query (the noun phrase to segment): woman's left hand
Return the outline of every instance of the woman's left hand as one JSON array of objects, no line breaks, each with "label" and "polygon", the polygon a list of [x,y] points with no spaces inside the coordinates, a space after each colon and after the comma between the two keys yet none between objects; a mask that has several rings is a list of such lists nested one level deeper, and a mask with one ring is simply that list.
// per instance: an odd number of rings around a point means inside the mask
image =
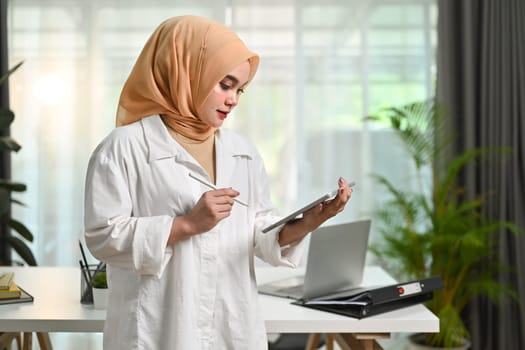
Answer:
[{"label": "woman's left hand", "polygon": [[331,200],[326,201],[305,212],[301,219],[293,220],[285,225],[279,234],[279,244],[282,246],[292,243],[301,239],[308,233],[316,229],[327,220],[343,211],[352,194],[352,187],[350,187],[346,180],[341,177],[338,181],[338,191],[336,196]]},{"label": "woman's left hand", "polygon": [[326,201],[305,212],[302,219],[305,226],[309,228],[308,232],[314,230],[327,220],[333,217],[343,211],[352,194],[352,189],[344,178],[340,177],[338,181],[338,191],[336,196],[331,200]]}]

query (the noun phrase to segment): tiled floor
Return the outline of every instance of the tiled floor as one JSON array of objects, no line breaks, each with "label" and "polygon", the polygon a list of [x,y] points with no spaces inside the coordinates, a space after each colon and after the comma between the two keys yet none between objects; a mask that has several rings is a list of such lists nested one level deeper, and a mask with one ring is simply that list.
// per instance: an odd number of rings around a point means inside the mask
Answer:
[{"label": "tiled floor", "polygon": [[[393,334],[391,338],[387,340],[382,340],[378,342],[383,348],[385,350],[408,350],[410,349],[408,344],[407,339],[408,334]],[[335,342],[334,345],[333,350],[340,350],[340,349]],[[269,335],[269,339],[275,340],[275,336],[274,338],[271,337],[275,335]],[[327,348],[323,346],[318,349],[320,350],[324,350]]]},{"label": "tiled floor", "polygon": [[[87,350],[102,350],[102,333],[51,333],[50,335],[53,347],[53,349],[64,349]],[[37,344],[35,339],[33,339],[33,344]],[[34,349],[39,347],[34,345]]]},{"label": "tiled floor", "polygon": [[[64,349],[87,350],[102,350],[102,333],[96,333],[86,334],[84,333],[51,333],[50,335],[52,343],[54,349]],[[400,334],[398,335],[393,335],[392,339],[380,341],[381,346],[386,350],[409,350],[406,339],[407,334]],[[38,344],[35,337],[32,344]],[[340,350],[338,346],[334,346],[334,350]],[[325,350],[324,346],[321,350]]]}]

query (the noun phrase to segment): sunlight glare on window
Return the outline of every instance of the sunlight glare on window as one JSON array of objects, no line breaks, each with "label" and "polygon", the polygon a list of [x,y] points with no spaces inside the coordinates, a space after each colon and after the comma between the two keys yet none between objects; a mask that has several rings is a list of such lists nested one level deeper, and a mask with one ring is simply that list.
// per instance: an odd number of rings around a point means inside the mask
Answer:
[{"label": "sunlight glare on window", "polygon": [[60,75],[55,73],[51,73],[43,76],[35,81],[33,88],[33,93],[34,97],[44,105],[50,106],[54,106],[59,104],[63,102],[67,97],[68,92],[67,92],[65,79]]}]

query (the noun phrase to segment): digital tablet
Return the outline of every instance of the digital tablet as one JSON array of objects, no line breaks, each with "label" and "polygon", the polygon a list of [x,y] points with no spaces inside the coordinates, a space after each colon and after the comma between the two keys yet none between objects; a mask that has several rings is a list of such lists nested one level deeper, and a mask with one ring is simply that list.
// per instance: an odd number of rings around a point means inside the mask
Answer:
[{"label": "digital tablet", "polygon": [[268,226],[262,230],[263,234],[267,232],[278,226],[294,219],[308,210],[325,201],[335,197],[338,191],[337,189],[333,191],[325,194],[303,207],[294,212],[278,221]]},{"label": "digital tablet", "polygon": [[[310,203],[294,212],[278,221],[268,226],[262,230],[263,234],[271,230],[276,227],[294,219],[301,214],[305,212],[319,204],[327,200],[334,198],[337,194],[338,190],[334,190],[334,191],[327,193]],[[353,187],[356,183],[352,182],[348,186]]]}]

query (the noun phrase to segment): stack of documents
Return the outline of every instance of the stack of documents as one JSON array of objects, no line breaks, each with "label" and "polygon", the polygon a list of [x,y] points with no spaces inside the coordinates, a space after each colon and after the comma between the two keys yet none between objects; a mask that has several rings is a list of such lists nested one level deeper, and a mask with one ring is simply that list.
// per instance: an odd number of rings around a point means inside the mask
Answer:
[{"label": "stack of documents", "polygon": [[433,277],[397,284],[360,290],[359,292],[336,298],[331,299],[321,298],[295,301],[293,304],[358,318],[362,318],[402,308],[431,300],[433,297],[433,291],[443,288],[443,279],[439,276]]},{"label": "stack of documents", "polygon": [[0,274],[0,304],[7,304],[32,301],[34,298],[27,293],[15,283],[14,278],[14,272],[4,272]]},{"label": "stack of documents", "polygon": [[19,298],[21,293],[19,288],[14,282],[14,272],[7,272],[0,275],[0,299]]}]

